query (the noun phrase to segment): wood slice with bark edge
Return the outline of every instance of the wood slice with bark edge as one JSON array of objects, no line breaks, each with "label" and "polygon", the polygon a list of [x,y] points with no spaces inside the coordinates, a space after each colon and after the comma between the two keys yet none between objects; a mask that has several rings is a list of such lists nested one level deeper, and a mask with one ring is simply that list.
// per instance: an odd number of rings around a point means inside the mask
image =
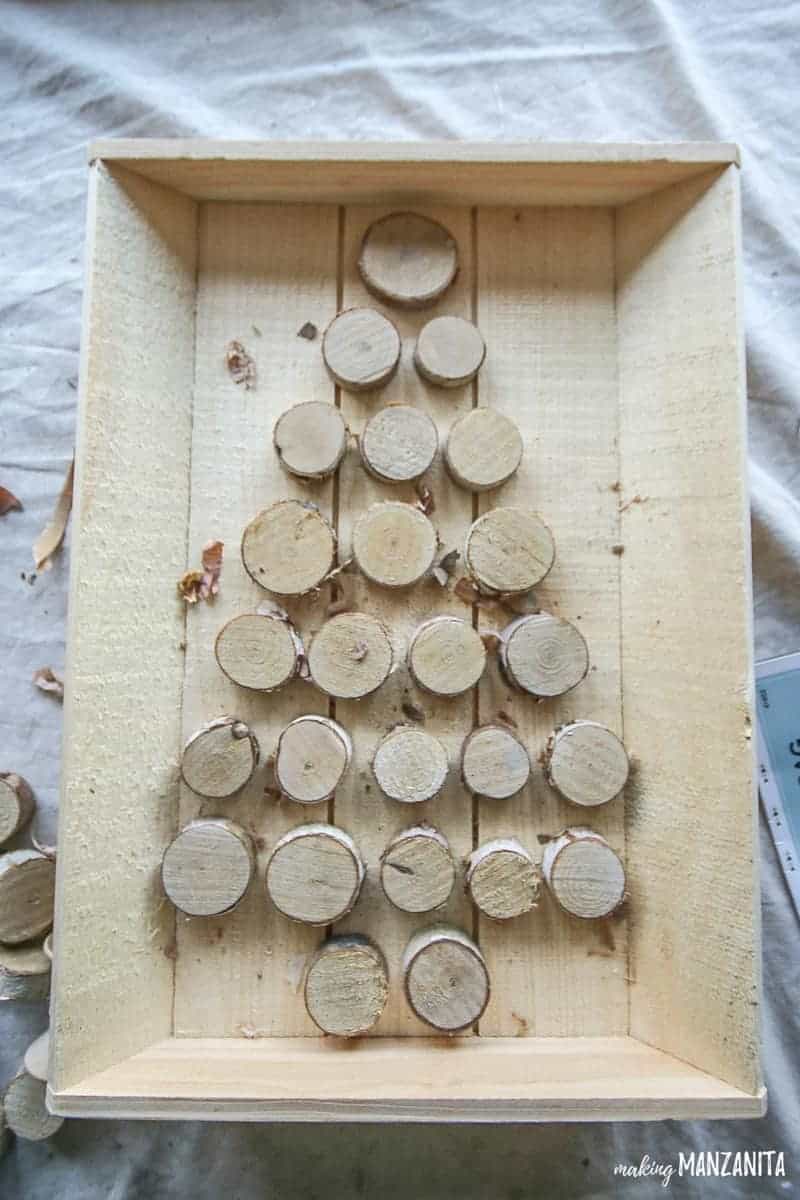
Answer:
[{"label": "wood slice with bark edge", "polygon": [[34,945],[4,946],[0,943],[0,1001],[36,1002],[46,999],[50,990],[51,968],[51,960],[42,946]]},{"label": "wood slice with bark edge", "polygon": [[351,738],[345,729],[332,719],[314,714],[306,714],[289,723],[279,736],[275,759],[275,780],[283,795],[294,802],[305,805],[317,804],[329,799],[335,792],[351,761],[353,748]]},{"label": "wood slice with bark edge", "polygon": [[366,868],[354,840],[343,830],[327,823],[309,823],[290,830],[279,839],[268,858],[265,877],[266,895],[278,911],[293,921],[314,926],[333,924],[348,914],[357,902],[366,872]]},{"label": "wood slice with bark edge", "polygon": [[33,849],[20,849],[0,854],[0,941],[10,946],[29,941],[49,931],[52,926],[54,913],[55,860]]},{"label": "wood slice with bark edge", "polygon": [[414,505],[393,501],[385,501],[371,506],[356,519],[352,532],[352,549],[355,562],[366,578],[377,585],[392,589],[409,587],[417,583],[428,574],[433,566],[438,548],[438,537],[432,522]]},{"label": "wood slice with bark edge", "polygon": [[393,651],[389,636],[382,624],[375,617],[359,612],[345,612],[337,615],[326,621],[312,639],[308,653],[308,663],[311,681],[322,691],[331,697],[343,699],[359,699],[369,695],[382,685],[392,669]]},{"label": "wood slice with bark edge", "polygon": [[475,942],[460,929],[444,925],[435,925],[419,931],[412,936],[403,954],[402,967],[405,994],[411,1010],[427,1024],[444,1033],[453,1034],[468,1028],[481,1018],[490,998],[490,980],[484,958]]},{"label": "wood slice with bark edge", "polygon": [[517,425],[508,417],[492,409],[482,407],[474,409],[460,418],[452,425],[444,445],[444,461],[451,478],[461,487],[473,493],[478,493],[498,488],[512,477],[518,469],[523,455],[523,440]]},{"label": "wood slice with bark edge", "polygon": [[515,837],[491,839],[476,848],[468,859],[465,881],[469,896],[481,913],[494,920],[508,920],[528,912],[535,907],[539,896],[539,874],[532,855]]},{"label": "wood slice with bark edge", "polygon": [[3,1103],[8,1128],[19,1137],[32,1141],[41,1141],[53,1136],[62,1126],[63,1118],[49,1113],[46,1106],[46,1083],[23,1070],[10,1082],[6,1090]]},{"label": "wood slice with bark edge", "polygon": [[385,315],[370,307],[353,307],[340,312],[329,324],[323,336],[322,347],[323,360],[334,381],[348,391],[356,392],[376,390],[386,384],[396,372],[400,360],[401,340],[397,328]]},{"label": "wood slice with bark edge", "polygon": [[181,763],[181,775],[187,786],[196,794],[208,799],[226,799],[240,792],[250,780],[259,761],[259,746],[255,735],[246,723],[233,716],[225,716],[210,721],[189,738],[184,747]]},{"label": "wood slice with bark edge", "polygon": [[589,828],[576,827],[567,830],[546,844],[543,851],[542,868],[543,877],[554,899],[565,912],[584,919],[596,919],[608,916],[622,904],[626,897],[626,881],[624,867],[619,857],[602,836]]},{"label": "wood slice with bark edge", "polygon": [[255,516],[243,531],[241,546],[241,556],[246,571],[259,586],[280,596],[302,596],[317,589],[334,568],[337,541],[334,529],[314,504],[305,500],[286,499],[277,502]]},{"label": "wood slice with bark edge", "polygon": [[426,913],[444,905],[452,892],[456,876],[456,866],[446,837],[436,829],[424,824],[407,828],[393,837],[381,856],[380,875],[381,885],[386,898],[399,910],[410,913]]},{"label": "wood slice with bark edge", "polygon": [[271,613],[254,612],[241,614],[228,621],[219,631],[215,639],[214,652],[219,667],[232,682],[246,689],[268,693],[276,690],[292,680],[298,672],[303,653],[302,641],[287,617]]},{"label": "wood slice with bark edge", "polygon": [[411,638],[407,658],[409,672],[419,687],[432,694],[448,697],[460,695],[476,685],[481,677],[486,666],[486,649],[481,638],[468,622],[458,617],[443,615],[431,619],[420,626]]},{"label": "wood slice with bark edge", "polygon": [[449,767],[447,751],[439,740],[425,731],[412,726],[398,726],[388,732],[379,743],[372,760],[373,775],[382,793],[390,799],[407,804],[414,804],[431,800],[440,794],[445,785]]},{"label": "wood slice with bark edge", "polygon": [[0,777],[0,845],[10,840],[25,826],[32,817],[35,807],[35,802],[32,790],[24,778],[13,772],[1,772]]},{"label": "wood slice with bark edge", "polygon": [[559,727],[549,737],[545,751],[544,768],[548,783],[568,802],[583,807],[596,807],[610,802],[624,790],[629,774],[629,759],[622,741],[611,731],[599,723],[586,720],[579,720]]},{"label": "wood slice with bark edge", "polygon": [[306,480],[321,481],[334,474],[346,453],[348,429],[339,409],[331,403],[322,401],[308,401],[294,406],[283,413],[274,425],[273,444],[281,465],[290,474]]},{"label": "wood slice with bark edge", "polygon": [[447,388],[456,388],[471,382],[478,373],[484,361],[486,349],[482,335],[473,323],[459,316],[446,315],[432,319],[423,327],[418,336],[414,353],[414,365],[421,376],[432,384]]},{"label": "wood slice with bark edge", "polygon": [[161,875],[164,892],[175,907],[188,916],[198,917],[219,916],[232,911],[244,897],[255,871],[255,851],[250,835],[238,825],[227,819],[210,817],[193,820],[181,830],[165,851],[162,862]]},{"label": "wood slice with bark edge", "polygon": [[538,698],[545,699],[562,695],[578,685],[585,677],[589,668],[588,648],[580,631],[568,621],[548,613],[541,612],[520,617],[511,622],[500,634],[500,662],[506,677],[513,686]]},{"label": "wood slice with bark edge", "polygon": [[28,1047],[25,1053],[23,1062],[24,1068],[32,1077],[46,1083],[48,1078],[49,1042],[49,1028],[33,1041]]},{"label": "wood slice with bark edge", "polygon": [[383,300],[403,308],[422,308],[434,303],[450,286],[456,277],[459,265],[457,244],[449,231],[436,221],[412,212],[394,212],[375,221],[365,231],[358,259],[359,274],[368,290]]},{"label": "wood slice with bark edge", "polygon": [[555,545],[551,531],[537,514],[517,507],[501,507],[491,509],[478,518],[469,529],[465,542],[465,566],[483,594],[521,594],[529,591],[543,580],[550,570],[555,559]]},{"label": "wood slice with bark edge", "polygon": [[507,799],[518,794],[527,785],[531,770],[529,755],[524,745],[509,729],[497,724],[487,724],[472,731],[464,741],[461,759],[461,772],[464,785],[472,795],[493,799]]},{"label": "wood slice with bark edge", "polygon": [[373,415],[367,422],[359,440],[359,449],[363,465],[370,475],[383,483],[414,482],[432,467],[438,449],[438,436],[435,424],[427,413],[410,405],[396,403],[388,405]]},{"label": "wood slice with bark edge", "polygon": [[389,991],[388,971],[384,955],[370,939],[358,934],[345,934],[331,937],[314,952],[307,968],[304,989],[304,998],[307,1011],[314,1024],[326,1034],[344,1037],[354,1037],[368,1032],[377,1022],[385,1007]]}]

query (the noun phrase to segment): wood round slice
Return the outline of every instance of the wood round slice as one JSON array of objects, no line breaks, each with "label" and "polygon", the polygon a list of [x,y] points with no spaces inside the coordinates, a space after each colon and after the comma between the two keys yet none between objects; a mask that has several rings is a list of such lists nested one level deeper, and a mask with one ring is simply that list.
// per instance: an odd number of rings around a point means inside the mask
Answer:
[{"label": "wood round slice", "polygon": [[215,641],[214,651],[219,666],[232,682],[250,690],[272,692],[290,681],[297,673],[303,645],[290,623],[279,616],[255,612],[236,616],[220,629]]},{"label": "wood round slice", "polygon": [[600,724],[590,721],[576,721],[560,727],[550,737],[545,754],[545,770],[548,781],[567,801],[580,806],[594,807],[608,803],[623,791],[629,774],[629,759],[623,743],[615,734]]},{"label": "wood round slice", "polygon": [[0,944],[0,1000],[35,1002],[46,999],[50,989],[51,961],[41,945],[4,946]]},{"label": "wood round slice", "polygon": [[626,879],[623,864],[617,855],[600,835],[587,828],[572,828],[546,844],[543,854],[542,872],[549,889],[557,903],[569,914],[586,919],[594,919],[608,916],[618,908],[625,898]]},{"label": "wood round slice", "polygon": [[409,726],[400,726],[390,731],[380,742],[373,758],[372,769],[377,783],[384,795],[393,800],[410,804],[431,800],[441,792],[445,784],[449,767],[447,751],[440,741],[422,729]]},{"label": "wood round slice", "polygon": [[48,1078],[49,1042],[49,1028],[31,1043],[25,1053],[23,1062],[25,1070],[34,1078],[46,1083]]},{"label": "wood round slice", "polygon": [[547,613],[536,613],[517,618],[501,632],[500,662],[510,683],[522,690],[543,699],[562,695],[578,685],[587,674],[589,666],[588,648],[579,630],[567,621]]},{"label": "wood round slice", "polygon": [[318,688],[330,696],[343,699],[357,699],[371,694],[386,680],[392,668],[393,652],[387,631],[377,619],[365,613],[346,612],[334,616],[324,623],[312,640],[308,654],[308,662],[311,679]]},{"label": "wood round slice", "polygon": [[54,1135],[63,1124],[63,1118],[49,1113],[45,1103],[46,1085],[44,1081],[35,1078],[26,1071],[21,1071],[9,1084],[4,1097],[4,1105],[6,1121],[9,1129],[23,1139],[34,1141],[41,1141]]},{"label": "wood round slice", "polygon": [[278,743],[275,762],[275,779],[283,794],[295,802],[307,805],[316,804],[328,799],[334,794],[351,761],[353,743],[344,728],[331,719],[321,716],[310,714],[295,719],[282,731]]},{"label": "wood round slice", "polygon": [[35,804],[33,793],[27,781],[15,773],[2,772],[0,776],[0,846],[8,841],[26,825],[33,815]]},{"label": "wood round slice", "polygon": [[409,587],[424,577],[433,566],[438,546],[438,538],[432,523],[416,506],[394,501],[389,501],[371,505],[355,522],[352,535],[352,547],[355,560],[362,573],[373,583],[389,588]]},{"label": "wood round slice", "polygon": [[416,480],[432,467],[438,448],[438,437],[435,424],[425,412],[409,405],[392,404],[378,411],[367,423],[359,441],[360,454],[366,470],[377,479],[387,483],[408,482]]},{"label": "wood round slice", "polygon": [[388,972],[384,956],[375,944],[362,935],[348,934],[329,938],[312,956],[306,975],[304,994],[307,1011],[313,1022],[326,1034],[351,1038],[365,1033],[376,1024],[385,1006],[388,995]]},{"label": "wood round slice", "polygon": [[281,464],[290,474],[309,480],[323,480],[335,472],[346,452],[348,430],[340,409],[327,402],[312,401],[295,405],[280,416],[274,427],[273,443]]},{"label": "wood round slice", "polygon": [[436,221],[412,212],[394,212],[372,223],[365,233],[358,262],[359,271],[368,290],[383,300],[404,308],[421,308],[433,303],[451,286],[458,272],[458,252],[456,243],[450,233]]},{"label": "wood round slice", "polygon": [[475,942],[461,930],[443,925],[437,925],[419,931],[410,939],[403,957],[403,974],[405,993],[412,1011],[427,1024],[445,1033],[456,1033],[474,1024],[484,1012],[490,996],[490,981],[484,958]]},{"label": "wood round slice", "polygon": [[475,686],[483,673],[486,662],[486,650],[482,640],[471,624],[461,618],[439,615],[418,628],[410,643],[407,660],[410,673],[419,687],[433,694],[444,696],[457,696]]},{"label": "wood round slice", "polygon": [[466,884],[471,900],[483,914],[494,920],[507,920],[523,914],[535,907],[539,894],[539,875],[532,856],[516,838],[510,837],[490,840],[473,851],[467,863]]},{"label": "wood round slice", "polygon": [[0,941],[9,946],[27,942],[48,932],[53,924],[55,879],[55,860],[33,849],[21,849],[0,854]]},{"label": "wood round slice", "polygon": [[412,913],[423,913],[431,911],[445,904],[451,893],[455,882],[456,869],[447,839],[437,830],[425,824],[409,828],[396,835],[388,845],[381,858],[380,878],[383,890],[388,900],[401,911]]},{"label": "wood round slice", "polygon": [[394,375],[400,359],[401,343],[400,336],[394,324],[379,311],[366,307],[355,307],[344,310],[336,316],[325,331],[322,344],[323,359],[334,381],[347,390],[354,392],[373,390],[382,386]]},{"label": "wood round slice", "polygon": [[366,869],[355,843],[348,834],[332,825],[321,823],[313,823],[296,827],[279,839],[271,853],[266,868],[266,893],[278,910],[291,920],[317,926],[332,924],[349,913],[358,900]]},{"label": "wood round slice", "polygon": [[244,788],[251,778],[259,759],[258,741],[249,726],[235,717],[225,716],[207,723],[188,740],[184,748],[181,764],[182,777],[187,786],[198,795],[212,799],[224,799],[234,795]]},{"label": "wood round slice", "polygon": [[445,462],[452,479],[462,487],[472,492],[482,492],[502,486],[517,470],[523,455],[523,441],[518,428],[509,418],[492,409],[481,407],[472,410],[456,421],[451,428],[444,449]]},{"label": "wood round slice", "polygon": [[257,515],[244,530],[241,547],[243,564],[253,580],[265,589],[282,596],[299,596],[318,588],[333,568],[336,549],[336,537],[333,529],[313,503],[297,500],[282,500]]},{"label": "wood round slice", "polygon": [[491,509],[473,523],[467,535],[465,546],[465,565],[480,589],[489,594],[511,594],[527,592],[542,580],[552,567],[555,556],[555,545],[550,530],[536,514],[522,509],[505,507]]},{"label": "wood round slice", "polygon": [[499,725],[487,725],[474,730],[465,740],[462,752],[462,776],[465,786],[472,794],[491,799],[507,799],[519,793],[528,782],[531,768],[528,753],[521,741],[507,729]]},{"label": "wood round slice", "polygon": [[482,336],[474,324],[458,316],[440,316],[428,322],[419,333],[414,354],[414,363],[420,375],[431,383],[448,388],[463,386],[475,378],[485,358],[486,348]]},{"label": "wood round slice", "polygon": [[255,854],[251,838],[241,827],[224,818],[200,818],[189,823],[175,838],[165,852],[162,863],[162,880],[164,891],[175,907],[187,915],[201,917],[222,915],[234,909],[243,897],[251,881],[255,867]]}]

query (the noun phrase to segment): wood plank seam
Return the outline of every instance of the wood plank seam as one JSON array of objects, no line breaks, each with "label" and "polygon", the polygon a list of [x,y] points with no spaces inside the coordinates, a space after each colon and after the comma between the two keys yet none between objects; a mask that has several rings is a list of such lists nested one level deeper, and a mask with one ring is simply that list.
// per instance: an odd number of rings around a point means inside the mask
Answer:
[{"label": "wood plank seam", "polygon": [[[478,320],[478,281],[479,277],[478,210],[477,206],[473,206],[470,211],[470,224],[472,271],[470,298],[470,311],[471,319],[477,326]],[[472,841],[472,850],[475,851],[480,843],[480,798],[476,795],[471,797]],[[472,729],[476,730],[480,722],[480,684],[473,689],[472,717]],[[480,949],[480,913],[474,904],[471,910],[471,933],[476,944]],[[479,372],[472,381],[472,409],[479,407]],[[479,514],[479,494],[475,491],[471,498],[471,524],[475,521]],[[475,602],[471,610],[472,627],[479,633],[479,607]],[[475,1035],[480,1036],[480,1019],[474,1024]]]}]

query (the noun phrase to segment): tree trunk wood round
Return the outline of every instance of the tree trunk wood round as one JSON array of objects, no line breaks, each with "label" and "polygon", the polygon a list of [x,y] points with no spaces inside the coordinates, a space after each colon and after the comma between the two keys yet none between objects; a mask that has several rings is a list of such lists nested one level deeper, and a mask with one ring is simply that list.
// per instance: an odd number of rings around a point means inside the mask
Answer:
[{"label": "tree trunk wood round", "polygon": [[457,484],[471,492],[481,492],[497,488],[513,476],[520,464],[523,452],[523,441],[519,430],[512,420],[492,409],[481,407],[472,410],[456,421],[451,428],[444,447],[444,460],[450,475]]},{"label": "tree trunk wood round", "polygon": [[389,636],[383,626],[376,618],[364,613],[346,611],[327,620],[312,639],[308,653],[308,665],[311,679],[318,688],[331,697],[345,699],[358,699],[369,695],[382,685],[392,669],[393,653]]},{"label": "tree trunk wood round", "polygon": [[392,501],[372,505],[355,522],[352,535],[353,556],[360,570],[373,583],[392,589],[408,587],[418,582],[432,569],[438,547],[437,533],[429,519],[414,505]]},{"label": "tree trunk wood round", "polygon": [[427,323],[419,333],[414,354],[414,363],[419,374],[430,383],[447,388],[454,388],[465,385],[475,378],[485,358],[486,349],[484,341],[477,327],[469,321],[457,316],[448,315],[437,317]]},{"label": "tree trunk wood round", "polygon": [[26,825],[33,815],[35,804],[33,793],[28,783],[20,776],[15,773],[2,772],[0,776],[0,845],[10,840]]},{"label": "tree trunk wood round", "polygon": [[488,594],[518,594],[528,591],[544,579],[554,563],[555,545],[550,530],[536,514],[522,509],[508,507],[489,510],[473,523],[467,535],[465,546],[465,565],[480,590]]},{"label": "tree trunk wood round", "polygon": [[412,804],[428,801],[440,794],[445,784],[449,767],[447,751],[440,741],[424,730],[409,726],[400,726],[387,733],[377,747],[372,764],[373,774],[382,793],[390,799],[403,803]]},{"label": "tree trunk wood round", "polygon": [[433,464],[438,448],[438,436],[435,424],[425,412],[409,405],[393,404],[380,410],[369,419],[359,440],[359,448],[363,465],[369,473],[380,481],[388,483],[410,482],[419,479]]},{"label": "tree trunk wood round", "polygon": [[41,945],[4,946],[0,944],[0,1000],[35,1002],[46,999],[50,989],[51,962]]},{"label": "tree trunk wood round", "polygon": [[402,967],[405,993],[412,1011],[422,1020],[437,1030],[447,1033],[456,1033],[473,1025],[484,1012],[490,996],[490,984],[488,970],[479,948],[469,936],[459,929],[443,925],[436,925],[417,932],[410,940],[404,953]]},{"label": "tree trunk wood round", "polygon": [[472,852],[467,865],[466,884],[469,895],[476,907],[486,916],[494,920],[506,920],[522,915],[535,907],[539,894],[539,876],[533,857],[516,838],[508,837],[489,840]]},{"label": "tree trunk wood round", "polygon": [[49,1042],[49,1028],[31,1043],[25,1053],[23,1063],[25,1070],[34,1078],[46,1083],[48,1078]]},{"label": "tree trunk wood round", "polygon": [[336,471],[346,452],[348,431],[340,410],[330,402],[310,401],[293,406],[281,415],[275,425],[273,435],[274,447],[282,466],[292,475],[308,480],[317,481],[326,479]]},{"label": "tree trunk wood round", "polygon": [[222,627],[216,637],[214,651],[219,667],[231,681],[246,689],[271,693],[288,682],[297,674],[302,653],[302,643],[289,621],[276,615],[255,612],[242,614],[233,618]]},{"label": "tree trunk wood round", "polygon": [[349,934],[331,937],[319,947],[312,957],[307,970],[304,991],[305,1004],[311,1020],[325,1033],[336,1036],[353,1037],[366,1033],[375,1025],[384,1009],[388,995],[388,972],[384,956],[375,944],[362,935]]},{"label": "tree trunk wood round", "polygon": [[543,851],[542,870],[545,881],[552,895],[561,908],[569,914],[586,919],[594,919],[608,916],[618,908],[625,898],[626,879],[622,862],[602,836],[587,828],[571,828],[547,844]]},{"label": "tree trunk wood round", "polygon": [[589,667],[588,648],[579,630],[567,621],[547,613],[541,612],[517,618],[501,632],[500,663],[510,684],[542,700],[564,694],[579,684],[587,674]]},{"label": "tree trunk wood round", "polygon": [[3,1102],[8,1128],[19,1137],[31,1141],[41,1141],[54,1135],[63,1124],[63,1118],[49,1113],[45,1103],[46,1087],[45,1082],[32,1076],[26,1071],[21,1071],[8,1085]]},{"label": "tree trunk wood round", "polygon": [[426,913],[444,905],[451,894],[455,881],[456,869],[447,839],[437,830],[425,824],[409,828],[396,835],[387,846],[381,858],[380,876],[382,888],[388,900],[399,910],[410,913]]},{"label": "tree trunk wood round", "polygon": [[33,849],[21,849],[0,854],[0,941],[9,946],[27,942],[48,932],[53,924],[55,879],[55,860]]},{"label": "tree trunk wood round", "polygon": [[315,505],[310,502],[290,499],[277,502],[258,514],[244,530],[241,546],[243,564],[251,578],[264,589],[282,596],[299,596],[318,589],[333,568],[336,550],[336,536],[331,526]]},{"label": "tree trunk wood round", "polygon": [[354,307],[339,313],[328,326],[323,337],[322,348],[323,359],[333,380],[346,390],[353,392],[369,391],[382,387],[394,375],[400,359],[401,343],[400,336],[394,324],[379,311],[366,307]]},{"label": "tree trunk wood round", "polygon": [[451,234],[436,221],[413,212],[395,212],[372,223],[368,228],[363,239],[358,262],[359,271],[368,290],[381,299],[402,308],[416,309],[432,304],[448,289],[455,279],[459,266],[457,245]]},{"label": "tree trunk wood round", "polygon": [[545,754],[545,772],[547,780],[564,799],[579,806],[594,807],[608,803],[623,791],[629,774],[629,759],[623,743],[613,732],[596,722],[581,720],[561,726],[549,738]]},{"label": "tree trunk wood round", "polygon": [[484,670],[486,662],[486,650],[482,640],[471,624],[461,618],[439,615],[420,626],[412,637],[407,658],[409,671],[419,687],[432,694],[449,697],[460,695],[477,684]]},{"label": "tree trunk wood round", "polygon": [[282,732],[279,738],[275,761],[275,779],[283,795],[299,804],[312,805],[329,799],[336,791],[350,763],[352,756],[352,742],[344,728],[331,719],[309,713],[295,719]]},{"label": "tree trunk wood round", "polygon": [[531,766],[527,751],[519,739],[507,729],[499,725],[487,725],[474,730],[465,740],[462,752],[461,768],[463,781],[467,789],[474,795],[492,799],[506,799],[518,794],[526,785],[530,776]]},{"label": "tree trunk wood round", "polygon": [[225,716],[209,722],[189,738],[184,748],[181,765],[182,778],[188,787],[197,794],[207,799],[223,799],[233,796],[243,789],[251,778],[259,759],[258,741],[249,726],[235,717]]},{"label": "tree trunk wood round", "polygon": [[255,854],[251,838],[240,826],[224,818],[200,818],[189,823],[175,838],[165,852],[162,863],[162,882],[165,893],[175,907],[188,916],[203,917],[222,915],[234,909],[243,898],[252,879],[255,867]]},{"label": "tree trunk wood round", "polygon": [[295,827],[278,840],[269,857],[266,870],[266,889],[268,897],[280,912],[291,920],[315,926],[332,924],[347,915],[357,902],[365,875],[366,869],[355,842],[346,832],[330,824],[312,823]]}]

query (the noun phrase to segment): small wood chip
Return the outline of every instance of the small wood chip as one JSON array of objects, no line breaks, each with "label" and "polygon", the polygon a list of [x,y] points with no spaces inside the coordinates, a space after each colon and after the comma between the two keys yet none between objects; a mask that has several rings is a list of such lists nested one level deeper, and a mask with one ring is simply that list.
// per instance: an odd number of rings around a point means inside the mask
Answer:
[{"label": "small wood chip", "polygon": [[187,571],[178,582],[178,591],[188,604],[194,604],[201,600],[208,601],[219,593],[219,578],[222,564],[224,544],[220,541],[208,541],[202,550],[202,570],[195,569]]},{"label": "small wood chip", "polygon": [[37,669],[34,673],[31,681],[41,690],[52,693],[60,700],[63,700],[64,694],[64,681],[51,667],[48,666]]},{"label": "small wood chip", "polygon": [[313,340],[316,338],[318,331],[316,325],[311,322],[305,322],[298,332],[297,336],[307,340]]},{"label": "small wood chip", "polygon": [[51,519],[35,542],[33,548],[34,563],[37,570],[49,570],[52,566],[52,560],[62,544],[72,506],[74,478],[74,456],[71,461]]},{"label": "small wood chip", "polygon": [[22,510],[23,506],[19,499],[7,488],[0,486],[0,516],[4,516],[9,512],[13,510]]},{"label": "small wood chip", "polygon": [[226,351],[226,363],[230,376],[235,384],[244,386],[246,390],[250,390],[255,386],[256,378],[256,367],[255,362],[238,340],[233,340],[228,345]]}]

